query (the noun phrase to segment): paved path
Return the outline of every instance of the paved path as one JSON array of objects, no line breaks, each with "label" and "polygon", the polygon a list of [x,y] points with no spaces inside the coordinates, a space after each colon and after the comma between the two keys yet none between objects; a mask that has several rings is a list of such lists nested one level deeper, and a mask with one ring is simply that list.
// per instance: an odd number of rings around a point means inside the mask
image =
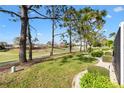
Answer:
[{"label": "paved path", "polygon": [[109,62],[102,62],[102,58],[96,58],[98,61],[99,62],[95,65],[98,66],[103,67],[109,70],[110,68],[111,63]]},{"label": "paved path", "polygon": [[[103,67],[109,70],[110,71],[109,75],[110,73],[110,78],[111,82],[116,83],[117,83],[117,79],[115,73],[112,63],[106,62],[102,62],[102,58],[96,58],[98,61],[98,63],[94,66],[98,66]],[[76,75],[75,76],[72,82],[72,88],[80,88],[80,84],[78,83],[80,83],[80,79],[84,74],[88,72],[89,71],[85,70],[81,72]]]},{"label": "paved path", "polygon": [[115,74],[114,68],[112,64],[113,63],[106,62],[102,62],[102,58],[96,58],[100,61],[95,65],[98,66],[104,67],[109,70],[109,73],[111,82],[116,83],[117,83],[117,78]]}]

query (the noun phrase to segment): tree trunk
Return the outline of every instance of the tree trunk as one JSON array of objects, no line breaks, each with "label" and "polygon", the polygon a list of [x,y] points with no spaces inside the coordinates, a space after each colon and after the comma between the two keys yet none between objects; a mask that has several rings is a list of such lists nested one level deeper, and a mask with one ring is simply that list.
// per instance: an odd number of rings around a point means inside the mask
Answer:
[{"label": "tree trunk", "polygon": [[28,13],[27,6],[26,5],[22,5],[21,8],[21,27],[20,40],[20,45],[19,58],[19,62],[23,63],[26,62],[27,62],[26,55],[26,42],[27,30],[27,26],[28,18],[27,11]]},{"label": "tree trunk", "polygon": [[82,38],[80,33],[80,53],[82,50]]},{"label": "tree trunk", "polygon": [[[54,30],[55,24],[55,19],[53,19],[52,20],[52,43],[50,55],[51,57],[53,55],[54,47],[54,32],[55,28]],[[55,17],[54,6],[52,6],[52,8],[53,18]]]},{"label": "tree trunk", "polygon": [[29,47],[29,60],[32,60],[32,47],[31,34],[30,30],[29,19],[28,22],[28,35]]},{"label": "tree trunk", "polygon": [[72,33],[71,29],[72,31],[71,27],[72,26],[70,26],[69,39],[70,40],[69,47],[69,51],[71,54],[72,50]]},{"label": "tree trunk", "polygon": [[82,39],[80,39],[80,52],[82,52]]},{"label": "tree trunk", "polygon": [[84,52],[86,52],[86,41],[84,37]]},{"label": "tree trunk", "polygon": [[86,42],[86,51],[87,53],[88,46],[87,39]]},{"label": "tree trunk", "polygon": [[92,44],[89,44],[90,48],[89,47],[89,52],[93,51],[92,50]]}]

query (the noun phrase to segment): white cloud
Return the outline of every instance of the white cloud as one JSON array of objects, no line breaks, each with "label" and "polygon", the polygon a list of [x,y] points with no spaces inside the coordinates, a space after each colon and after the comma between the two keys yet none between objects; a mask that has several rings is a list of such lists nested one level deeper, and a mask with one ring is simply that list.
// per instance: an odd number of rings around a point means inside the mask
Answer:
[{"label": "white cloud", "polygon": [[119,12],[124,11],[124,8],[120,6],[113,9],[114,12]]},{"label": "white cloud", "polygon": [[3,28],[4,28],[7,26],[5,25],[0,26]]},{"label": "white cloud", "polygon": [[42,33],[37,33],[38,36],[42,36]]},{"label": "white cloud", "polygon": [[112,16],[108,14],[106,17],[108,18],[112,18]]}]

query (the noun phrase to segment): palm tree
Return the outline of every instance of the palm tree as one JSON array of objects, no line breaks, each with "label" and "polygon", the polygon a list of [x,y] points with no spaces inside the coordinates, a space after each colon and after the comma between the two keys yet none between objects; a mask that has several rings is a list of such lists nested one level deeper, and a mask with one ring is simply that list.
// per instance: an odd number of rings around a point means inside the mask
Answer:
[{"label": "palm tree", "polygon": [[84,40],[85,48],[87,51],[88,39],[89,41],[92,40],[90,36],[89,38],[90,34],[93,35],[96,30],[96,32],[100,31],[100,30],[103,26],[105,22],[106,21],[102,18],[105,16],[106,16],[106,11],[105,10],[99,11],[100,10],[95,10],[89,7],[85,7],[84,9],[80,10],[81,16],[82,14],[81,21],[82,26],[81,24],[83,37]]}]

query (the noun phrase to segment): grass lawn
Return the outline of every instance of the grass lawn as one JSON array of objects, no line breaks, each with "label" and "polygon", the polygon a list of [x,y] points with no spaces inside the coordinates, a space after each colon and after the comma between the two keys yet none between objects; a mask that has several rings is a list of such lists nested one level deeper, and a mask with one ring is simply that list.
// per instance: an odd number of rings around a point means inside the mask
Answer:
[{"label": "grass lawn", "polygon": [[25,88],[31,87],[29,88],[36,87],[55,88],[66,88],[71,87],[72,81],[75,75],[81,71],[87,68],[87,66],[90,66],[96,63],[96,61],[95,59],[91,57],[87,57],[83,55],[80,53],[75,53],[77,54],[72,54],[67,56],[61,57],[63,58],[56,59],[33,65],[32,66],[25,69],[25,70],[13,73],[1,73],[0,76],[0,87],[27,87]]},{"label": "grass lawn", "polygon": [[[18,61],[18,57],[19,53],[18,54],[19,50],[17,49],[11,49],[11,50],[4,52],[0,52],[0,63],[12,61]],[[46,49],[33,50],[33,58],[42,57],[42,56],[49,55],[51,50],[50,48]],[[65,48],[61,49],[54,49],[54,53],[65,53],[69,52],[69,49]],[[28,55],[28,51],[27,50],[27,55]],[[75,50],[74,49],[74,51],[75,51]],[[28,56],[27,56],[27,57],[28,57]]]}]

